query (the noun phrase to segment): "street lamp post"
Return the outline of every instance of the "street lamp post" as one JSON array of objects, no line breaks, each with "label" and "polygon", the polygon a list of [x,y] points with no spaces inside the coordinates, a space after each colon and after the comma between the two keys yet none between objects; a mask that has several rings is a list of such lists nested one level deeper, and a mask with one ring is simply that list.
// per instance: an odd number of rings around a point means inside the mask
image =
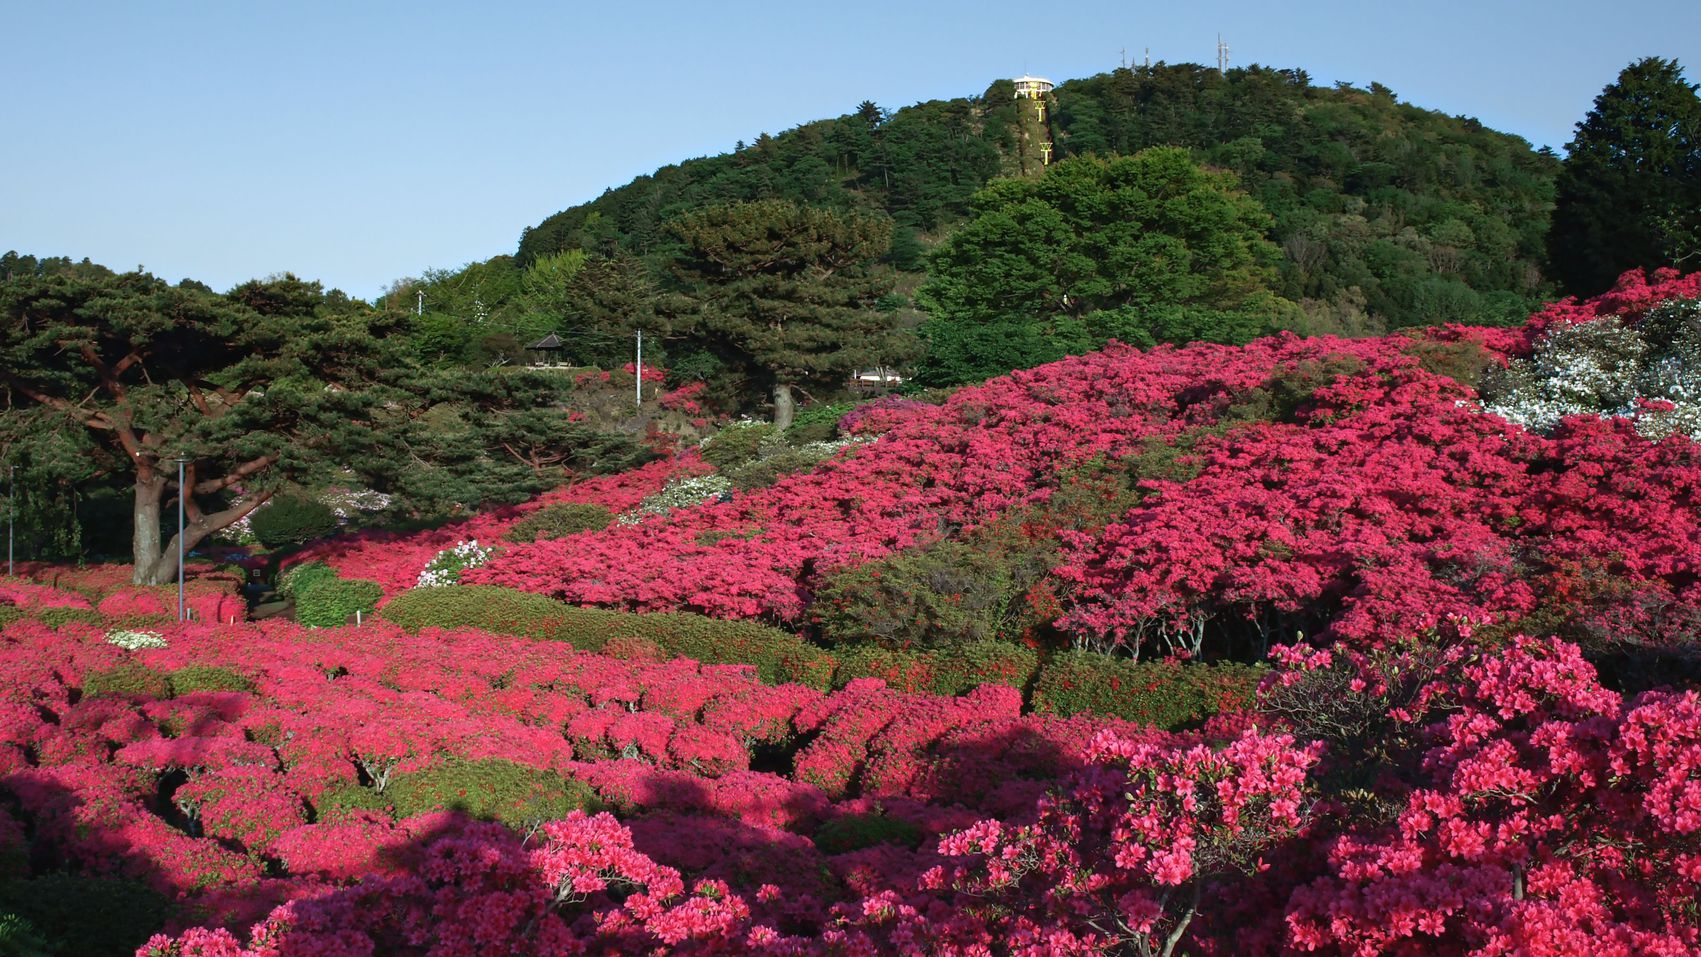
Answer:
[{"label": "street lamp post", "polygon": [[9,477],[7,501],[8,505],[7,513],[8,525],[7,548],[7,576],[11,577],[15,575],[14,564],[15,510],[15,465],[9,463],[8,468]]},{"label": "street lamp post", "polygon": [[178,506],[178,526],[177,531],[178,555],[177,584],[178,588],[177,617],[178,622],[185,620],[185,593],[184,588],[185,570],[184,566],[185,558],[184,528],[185,510],[185,503],[187,492],[185,485],[186,458],[180,456],[177,460],[179,485]]}]

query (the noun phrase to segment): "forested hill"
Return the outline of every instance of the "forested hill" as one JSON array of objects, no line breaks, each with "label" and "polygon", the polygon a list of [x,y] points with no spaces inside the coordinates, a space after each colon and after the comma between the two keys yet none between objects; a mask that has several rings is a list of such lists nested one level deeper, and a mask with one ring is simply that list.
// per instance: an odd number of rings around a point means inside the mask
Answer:
[{"label": "forested hill", "polygon": [[1043,125],[1037,127],[1008,80],[996,82],[978,97],[922,103],[888,114],[870,102],[840,118],[814,122],[723,154],[669,166],[546,219],[522,235],[518,265],[567,248],[607,254],[621,247],[660,263],[672,258],[667,224],[682,213],[714,203],[778,197],[812,205],[884,211],[898,224],[890,261],[903,270],[924,269],[923,250],[968,213],[970,197],[992,178],[1037,169],[1037,140],[1050,137],[1055,159],[1082,154],[1125,154],[1160,145],[1186,146],[1205,164],[1233,171],[1274,218],[1270,237],[1283,251],[1278,293],[1304,305],[1319,327],[1347,332],[1453,320],[1496,321],[1519,317],[1545,290],[1540,253],[1559,162],[1515,136],[1401,102],[1385,86],[1317,88],[1303,70],[1235,69],[1224,75],[1201,65],[1160,63],[1063,83],[1055,90]]}]

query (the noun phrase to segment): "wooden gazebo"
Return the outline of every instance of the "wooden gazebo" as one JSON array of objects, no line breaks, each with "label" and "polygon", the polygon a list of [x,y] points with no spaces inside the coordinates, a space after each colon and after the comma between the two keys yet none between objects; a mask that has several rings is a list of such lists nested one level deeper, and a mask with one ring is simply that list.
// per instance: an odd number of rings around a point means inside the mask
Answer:
[{"label": "wooden gazebo", "polygon": [[557,334],[551,333],[526,347],[532,358],[532,364],[541,366],[565,364],[565,344]]}]

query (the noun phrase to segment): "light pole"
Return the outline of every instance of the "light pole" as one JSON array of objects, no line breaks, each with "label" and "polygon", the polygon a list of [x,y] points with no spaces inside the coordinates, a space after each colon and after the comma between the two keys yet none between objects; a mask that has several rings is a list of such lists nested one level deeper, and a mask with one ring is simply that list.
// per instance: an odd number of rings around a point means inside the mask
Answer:
[{"label": "light pole", "polygon": [[186,458],[180,455],[177,459],[179,484],[178,521],[177,535],[178,551],[177,587],[178,585],[177,618],[179,622],[185,620],[185,591],[184,587],[185,571],[184,565],[185,559],[184,525],[187,490],[185,484]]},{"label": "light pole", "polygon": [[8,472],[9,476],[7,502],[8,506],[7,513],[8,525],[7,548],[7,574],[10,578],[15,575],[14,564],[15,511],[15,464],[8,464]]}]

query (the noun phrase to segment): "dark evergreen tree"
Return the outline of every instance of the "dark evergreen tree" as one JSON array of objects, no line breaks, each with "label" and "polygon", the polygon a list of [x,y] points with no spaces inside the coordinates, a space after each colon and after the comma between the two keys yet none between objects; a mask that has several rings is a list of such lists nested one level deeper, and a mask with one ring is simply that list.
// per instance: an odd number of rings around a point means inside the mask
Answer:
[{"label": "dark evergreen tree", "polygon": [[1567,292],[1588,296],[1606,290],[1624,270],[1675,265],[1701,257],[1701,98],[1676,61],[1652,57],[1633,62],[1597,97],[1590,113],[1578,124],[1557,182],[1557,195],[1547,245],[1552,274]]},{"label": "dark evergreen tree", "polygon": [[909,338],[896,329],[890,314],[875,310],[875,303],[891,286],[872,266],[890,248],[891,224],[886,218],[804,207],[780,199],[716,206],[680,218],[673,227],[685,250],[677,268],[679,277],[693,288],[698,334],[738,353],[772,388],[775,424],[782,429],[789,425],[795,408],[794,389],[834,379],[858,366],[894,362],[910,350]]}]

